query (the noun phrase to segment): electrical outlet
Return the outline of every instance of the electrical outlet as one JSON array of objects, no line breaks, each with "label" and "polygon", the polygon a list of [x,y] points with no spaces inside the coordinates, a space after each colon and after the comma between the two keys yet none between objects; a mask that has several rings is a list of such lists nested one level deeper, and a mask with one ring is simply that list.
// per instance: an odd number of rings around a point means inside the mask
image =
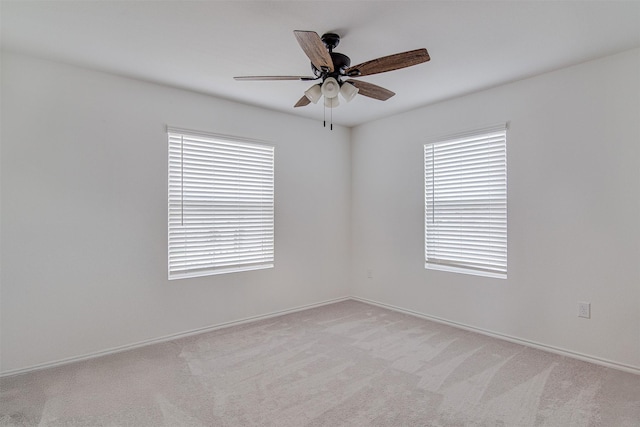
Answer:
[{"label": "electrical outlet", "polygon": [[590,303],[588,302],[578,302],[578,317],[586,318],[589,319],[590,317]]},{"label": "electrical outlet", "polygon": [[368,279],[372,279],[373,275],[372,271],[373,270],[369,269],[367,271],[367,277]]}]

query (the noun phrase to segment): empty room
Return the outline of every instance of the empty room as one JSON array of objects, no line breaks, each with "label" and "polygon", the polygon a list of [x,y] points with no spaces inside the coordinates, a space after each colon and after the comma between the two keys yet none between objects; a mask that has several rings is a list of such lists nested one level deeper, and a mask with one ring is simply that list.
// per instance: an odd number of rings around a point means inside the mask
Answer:
[{"label": "empty room", "polygon": [[0,426],[640,426],[640,1],[0,1]]}]

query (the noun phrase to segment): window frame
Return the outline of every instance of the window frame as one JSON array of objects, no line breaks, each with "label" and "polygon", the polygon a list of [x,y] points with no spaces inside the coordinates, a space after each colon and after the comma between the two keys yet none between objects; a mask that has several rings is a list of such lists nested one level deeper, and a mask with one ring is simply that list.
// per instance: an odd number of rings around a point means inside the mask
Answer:
[{"label": "window frame", "polygon": [[[167,235],[168,276],[170,280],[273,268],[275,264],[275,145],[265,141],[171,127],[167,127],[168,156]],[[194,241],[196,233],[205,233],[205,241],[201,237],[198,250]],[[191,227],[184,227],[185,215],[190,209]],[[193,145],[186,149],[185,140]],[[190,239],[190,245],[179,239]],[[190,158],[189,163],[185,163],[185,154]],[[175,146],[179,137],[179,152]],[[216,239],[215,234],[226,236]],[[200,171],[195,170],[199,161]],[[249,162],[248,167],[244,167],[244,162]]]},{"label": "window frame", "polygon": [[[424,250],[425,268],[428,269],[506,279],[508,270],[507,255],[508,242],[507,155],[508,123],[430,139],[423,147],[424,161]],[[468,177],[460,176],[460,165],[452,167],[446,166],[440,158],[440,165],[427,165],[430,155],[435,156],[436,145],[441,150],[458,145],[458,152],[463,144],[476,143],[482,144],[483,139],[489,150],[499,146],[502,165],[485,169],[494,172],[502,170],[498,178],[485,178],[484,183],[479,176]],[[486,194],[481,199],[484,210],[482,214],[478,214],[476,208],[467,208],[471,213],[464,212],[463,208],[457,207],[456,215],[464,219],[452,218],[455,208],[444,196],[444,188],[440,189],[441,194],[436,196],[438,189],[429,187],[429,179],[435,188],[437,184],[433,177],[438,174],[436,167],[447,168],[447,173],[457,173],[456,178],[460,180],[455,186],[466,185],[475,180],[474,184],[484,184],[482,188]],[[479,223],[477,228],[470,230],[474,233],[483,227],[490,229],[488,236],[483,237],[476,249],[460,248],[471,241],[468,235],[460,234],[469,219],[487,218],[487,210],[490,219],[496,222],[496,226],[486,227],[487,222]],[[502,180],[503,186],[496,192],[485,187],[490,183],[494,184]],[[491,146],[488,136],[502,134],[502,140]],[[470,149],[468,146],[464,149],[476,152],[475,160],[490,155],[479,150]],[[467,162],[471,157],[458,153],[452,153],[457,158],[464,158]],[[451,255],[447,259],[444,253],[448,251]],[[459,194],[458,204],[464,195]],[[501,209],[493,209],[494,206],[501,206]],[[489,249],[485,248],[490,245],[497,245]],[[457,232],[459,237],[452,237]],[[504,232],[498,231],[501,226]],[[476,193],[473,197],[481,197]],[[496,260],[488,260],[494,256]],[[433,256],[438,253],[441,257]],[[447,191],[452,191],[450,186]],[[496,242],[490,241],[497,238]],[[458,229],[454,228],[463,225]]]}]

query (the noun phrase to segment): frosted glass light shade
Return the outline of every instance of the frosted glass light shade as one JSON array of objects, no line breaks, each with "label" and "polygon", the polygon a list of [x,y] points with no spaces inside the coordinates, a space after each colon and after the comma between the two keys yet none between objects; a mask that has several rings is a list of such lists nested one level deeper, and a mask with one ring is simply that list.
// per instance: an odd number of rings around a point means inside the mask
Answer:
[{"label": "frosted glass light shade", "polygon": [[359,91],[360,90],[353,85],[345,82],[341,87],[340,92],[344,99],[348,102],[350,102],[355,96]]},{"label": "frosted glass light shade", "polygon": [[328,77],[323,83],[321,89],[322,94],[327,98],[333,98],[337,97],[340,90],[340,86],[337,80],[332,77]]},{"label": "frosted glass light shade", "polygon": [[304,92],[305,96],[312,102],[316,104],[322,96],[321,85],[317,84],[312,86]]},{"label": "frosted glass light shade", "polygon": [[329,108],[334,108],[338,106],[339,106],[339,99],[337,96],[330,98],[329,98],[325,96],[325,106]]}]

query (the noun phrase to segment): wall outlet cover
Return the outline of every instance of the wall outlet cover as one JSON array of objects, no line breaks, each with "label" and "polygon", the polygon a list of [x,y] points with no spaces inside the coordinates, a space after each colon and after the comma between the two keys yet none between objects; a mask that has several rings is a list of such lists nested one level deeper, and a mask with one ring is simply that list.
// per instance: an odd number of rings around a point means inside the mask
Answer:
[{"label": "wall outlet cover", "polygon": [[586,318],[590,318],[590,303],[588,302],[578,302],[578,317]]}]

